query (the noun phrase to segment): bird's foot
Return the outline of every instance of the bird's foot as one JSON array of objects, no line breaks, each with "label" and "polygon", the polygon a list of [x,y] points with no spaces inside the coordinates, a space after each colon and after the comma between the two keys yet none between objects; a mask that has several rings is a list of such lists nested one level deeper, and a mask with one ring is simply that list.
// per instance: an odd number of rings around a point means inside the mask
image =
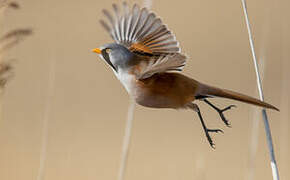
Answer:
[{"label": "bird's foot", "polygon": [[231,105],[223,109],[218,109],[217,107],[217,112],[218,112],[222,120],[227,127],[231,127],[231,125],[227,119],[225,117],[223,113],[226,111],[232,109],[230,108],[238,107],[235,105]]},{"label": "bird's foot", "polygon": [[236,107],[236,105],[231,105],[223,109],[221,109],[217,107],[210,102],[206,99],[203,99],[204,103],[205,102],[218,112],[222,120],[227,127],[231,127],[230,123],[229,122],[225,117],[223,113],[228,110],[234,107]]},{"label": "bird's foot", "polygon": [[209,143],[212,148],[215,149],[215,144],[214,144],[212,139],[210,135],[209,134],[210,132],[217,133],[225,133],[220,129],[207,129],[206,127],[205,132],[206,136]]}]

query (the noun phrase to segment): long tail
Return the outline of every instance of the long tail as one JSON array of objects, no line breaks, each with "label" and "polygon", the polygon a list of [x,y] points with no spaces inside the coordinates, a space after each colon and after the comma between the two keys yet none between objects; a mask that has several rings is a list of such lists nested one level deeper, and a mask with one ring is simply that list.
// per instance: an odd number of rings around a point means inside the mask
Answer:
[{"label": "long tail", "polygon": [[200,90],[200,95],[204,95],[215,96],[220,97],[227,98],[243,102],[259,106],[266,108],[273,109],[279,111],[279,109],[272,105],[249,96],[239,93],[230,90],[222,89],[218,88],[202,84],[202,86]]}]

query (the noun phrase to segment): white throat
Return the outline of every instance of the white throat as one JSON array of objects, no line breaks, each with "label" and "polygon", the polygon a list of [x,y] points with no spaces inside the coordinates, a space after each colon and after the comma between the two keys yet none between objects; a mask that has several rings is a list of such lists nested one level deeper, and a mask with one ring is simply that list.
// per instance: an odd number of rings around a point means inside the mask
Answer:
[{"label": "white throat", "polygon": [[116,76],[120,81],[123,85],[129,94],[131,95],[134,82],[135,76],[131,74],[130,74],[126,71],[119,69],[119,71],[117,72],[114,71],[114,72]]}]

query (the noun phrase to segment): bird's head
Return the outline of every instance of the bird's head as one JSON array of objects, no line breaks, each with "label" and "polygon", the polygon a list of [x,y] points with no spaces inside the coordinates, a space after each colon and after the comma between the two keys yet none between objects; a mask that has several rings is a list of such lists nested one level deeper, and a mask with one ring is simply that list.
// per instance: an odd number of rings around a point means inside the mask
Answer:
[{"label": "bird's head", "polygon": [[112,69],[116,72],[121,69],[125,70],[129,68],[131,65],[135,64],[134,62],[135,60],[134,55],[129,49],[122,45],[116,43],[112,43],[110,44],[106,44],[98,48],[93,49],[93,53],[94,52],[100,55],[101,58],[106,61],[106,63],[110,65]]}]

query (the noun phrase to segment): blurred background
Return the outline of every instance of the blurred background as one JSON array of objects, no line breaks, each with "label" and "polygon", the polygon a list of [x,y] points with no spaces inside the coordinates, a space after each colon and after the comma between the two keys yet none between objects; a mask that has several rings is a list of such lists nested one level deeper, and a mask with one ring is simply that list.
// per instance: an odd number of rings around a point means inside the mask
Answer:
[{"label": "blurred background", "polygon": [[[84,1],[54,0],[27,0],[19,2],[22,8],[17,11],[7,11],[1,25],[3,32],[20,27],[30,27],[35,31],[33,35],[7,53],[5,58],[16,59],[14,66],[14,77],[9,82],[1,96],[2,104],[0,127],[0,180],[28,180],[37,179],[39,171],[43,169],[43,180],[83,179],[116,180],[129,101],[127,93],[113,74],[110,68],[90,50],[112,41],[107,33],[103,30],[98,21],[103,16],[101,12],[103,8],[111,9],[112,2],[121,2],[116,0],[88,0]],[[216,99],[212,101],[220,107],[236,104],[238,108],[225,112],[233,127],[226,128],[216,112],[202,102],[198,102],[208,127],[224,129],[224,134],[212,134],[217,149],[210,148],[200,124],[197,114],[191,111],[162,109],[162,110],[145,108],[137,105],[135,110],[130,151],[126,173],[126,180],[158,179],[162,180],[215,179],[258,179],[271,180],[272,176],[266,140],[259,108],[250,105],[223,99]],[[258,97],[255,74],[241,2],[223,0],[219,1],[203,0],[185,1],[153,0],[152,10],[157,13],[175,34],[184,52],[190,57],[184,70],[185,74],[200,81],[253,96]],[[248,10],[253,32],[257,56],[263,59],[264,74],[263,83],[265,101],[280,108],[280,112],[268,111],[281,179],[290,179],[290,132],[289,112],[290,42],[289,1],[252,0],[248,2]],[[41,158],[43,146],[45,147],[46,159]],[[45,160],[44,166],[40,167],[40,160]],[[142,4],[141,0],[128,2]],[[257,147],[256,155],[251,152]],[[259,124],[254,123],[258,119]]]}]

